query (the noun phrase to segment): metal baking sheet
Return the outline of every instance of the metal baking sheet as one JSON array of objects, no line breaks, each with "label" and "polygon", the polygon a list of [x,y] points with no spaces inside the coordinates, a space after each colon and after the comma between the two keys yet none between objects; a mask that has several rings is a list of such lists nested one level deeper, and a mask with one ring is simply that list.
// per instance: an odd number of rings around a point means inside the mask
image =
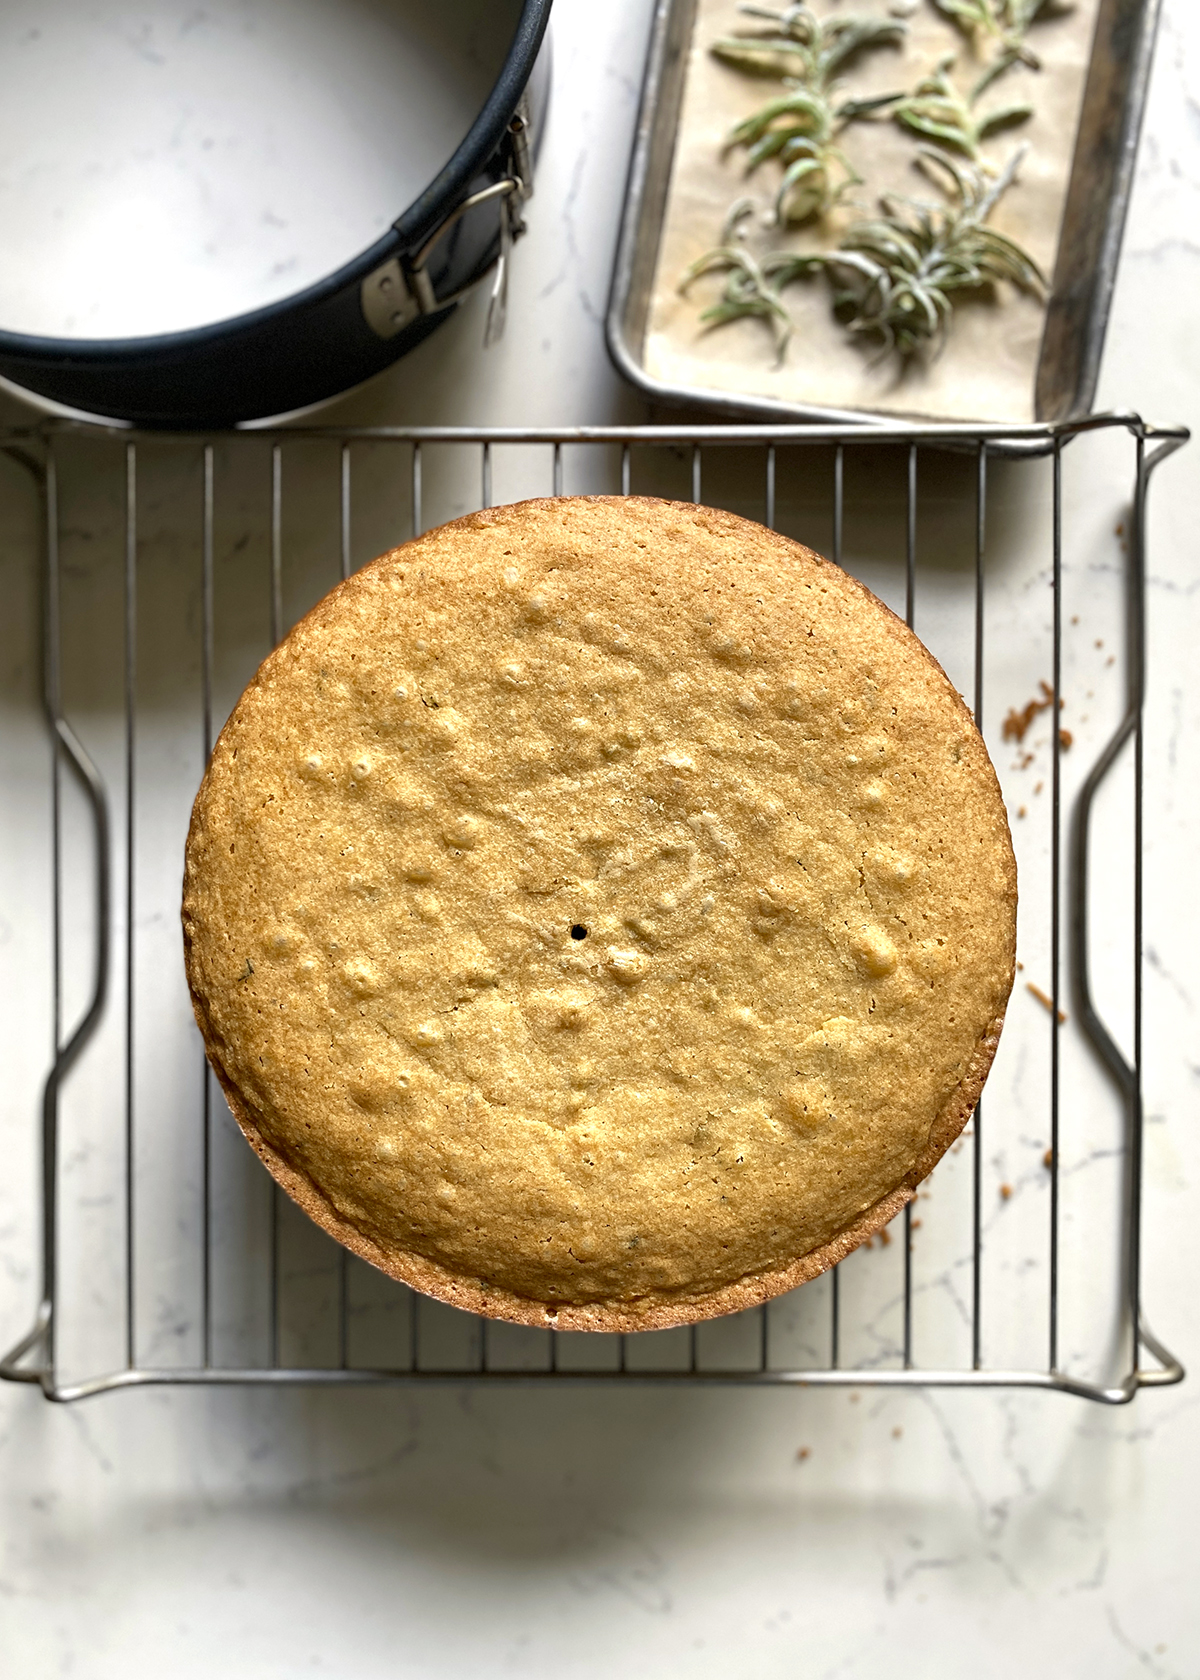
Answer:
[{"label": "metal baking sheet", "polygon": [[[1064,421],[1090,413],[1094,397],[1147,87],[1161,0],[1099,0],[1064,200],[1051,283],[1026,413],[980,413],[979,419],[1016,423]],[[652,369],[647,351],[656,294],[664,284],[660,269],[690,63],[701,0],[658,0],[637,126],[607,322],[609,349],[617,368],[651,399],[721,416],[837,423],[892,423],[909,416],[893,401],[874,413],[870,400],[843,406],[804,397],[802,401],[731,387],[727,357],[721,389],[698,378],[673,380]],[[910,416],[924,421],[963,418],[915,403]],[[802,334],[797,334],[789,353],[794,365],[803,365]]]}]

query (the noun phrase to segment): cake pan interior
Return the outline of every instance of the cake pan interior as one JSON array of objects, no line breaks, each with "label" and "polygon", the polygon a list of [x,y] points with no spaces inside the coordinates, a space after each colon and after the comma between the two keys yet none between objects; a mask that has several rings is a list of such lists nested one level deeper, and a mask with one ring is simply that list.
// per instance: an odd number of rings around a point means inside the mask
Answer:
[{"label": "cake pan interior", "polygon": [[[0,203],[7,235],[0,275],[0,374],[22,389],[88,414],[174,428],[224,426],[299,409],[360,383],[425,337],[518,234],[546,93],[548,60],[530,87],[551,0],[219,0],[199,11],[176,0],[143,0],[135,7],[70,0],[50,10],[17,0],[0,17]],[[378,320],[367,291],[390,263],[416,275],[398,327]]]},{"label": "cake pan interior", "polygon": [[466,135],[500,72],[520,13],[515,0],[212,0],[202,10],[178,0],[144,0],[134,8],[117,0],[62,0],[53,7],[15,0],[0,15],[0,190],[6,249],[0,268],[0,329],[58,339],[115,340],[184,331],[270,305],[318,281],[376,242],[429,183]]}]

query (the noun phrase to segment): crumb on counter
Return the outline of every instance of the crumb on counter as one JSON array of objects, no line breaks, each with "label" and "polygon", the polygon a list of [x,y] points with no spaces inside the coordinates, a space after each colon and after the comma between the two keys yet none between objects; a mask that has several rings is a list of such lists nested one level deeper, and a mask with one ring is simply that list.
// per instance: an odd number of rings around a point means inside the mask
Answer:
[{"label": "crumb on counter", "polygon": [[[1032,982],[1026,982],[1026,987],[1029,993],[1046,1008],[1047,1012],[1054,1013],[1054,1003],[1051,997],[1041,988]],[[1063,1025],[1067,1020],[1067,1014],[1060,1008],[1058,1012],[1058,1022]]]},{"label": "crumb on counter", "polygon": [[[1054,693],[1051,685],[1043,679],[1039,684],[1040,693],[1029,701],[1022,709],[1011,708],[1003,721],[1002,730],[1003,739],[1020,743],[1036,718],[1054,705]],[[1060,710],[1064,703],[1061,696],[1058,703]]]}]

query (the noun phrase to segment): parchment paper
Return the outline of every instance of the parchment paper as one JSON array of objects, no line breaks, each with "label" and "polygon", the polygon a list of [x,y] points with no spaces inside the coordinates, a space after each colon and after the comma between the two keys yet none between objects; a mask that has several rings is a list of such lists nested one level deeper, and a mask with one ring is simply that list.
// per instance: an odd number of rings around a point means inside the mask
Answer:
[{"label": "parchment paper", "polygon": [[[713,58],[708,46],[720,36],[754,28],[756,20],[739,12],[735,0],[699,0],[644,349],[645,369],[664,383],[769,397],[783,402],[935,418],[1021,423],[1034,419],[1034,384],[1044,317],[1043,303],[1004,283],[957,306],[949,340],[939,356],[914,358],[903,369],[895,355],[879,363],[879,344],[852,340],[831,314],[829,283],[820,275],[787,288],[782,297],[797,326],[781,366],[768,326],[745,319],[706,332],[697,317],[720,293],[722,276],[702,277],[681,297],[678,282],[690,263],[717,243],[730,203],[747,192],[769,205],[781,173],[773,159],[746,178],[744,148],[722,155],[728,130],[783,89],[776,83],[734,70]],[[1099,0],[1079,0],[1071,13],[1033,26],[1027,41],[1044,66],[1038,72],[1018,64],[981,97],[980,110],[1023,101],[1035,105],[1034,117],[985,141],[985,154],[1001,166],[1021,146],[1027,147],[1019,178],[994,211],[989,223],[1017,240],[1051,278]],[[830,217],[781,237],[765,229],[752,235],[752,249],[831,249],[850,222],[875,210],[881,188],[936,201],[939,193],[914,164],[916,137],[887,116],[847,127],[837,142],[865,181]],[[927,0],[908,16],[904,46],[867,52],[845,73],[845,90],[857,97],[912,88],[944,55],[956,53],[953,80],[965,91],[987,61],[974,58],[966,38]],[[817,14],[894,15],[883,0],[814,0]]]}]

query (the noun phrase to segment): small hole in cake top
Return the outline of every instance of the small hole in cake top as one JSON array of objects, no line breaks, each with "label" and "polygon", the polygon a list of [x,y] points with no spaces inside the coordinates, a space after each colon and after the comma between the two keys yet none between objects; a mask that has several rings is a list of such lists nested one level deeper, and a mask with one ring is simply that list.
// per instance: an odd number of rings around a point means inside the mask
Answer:
[{"label": "small hole in cake top", "polygon": [[586,938],[588,934],[588,930],[583,924],[573,924],[570,929],[570,934],[573,939],[578,940],[582,940]]}]

